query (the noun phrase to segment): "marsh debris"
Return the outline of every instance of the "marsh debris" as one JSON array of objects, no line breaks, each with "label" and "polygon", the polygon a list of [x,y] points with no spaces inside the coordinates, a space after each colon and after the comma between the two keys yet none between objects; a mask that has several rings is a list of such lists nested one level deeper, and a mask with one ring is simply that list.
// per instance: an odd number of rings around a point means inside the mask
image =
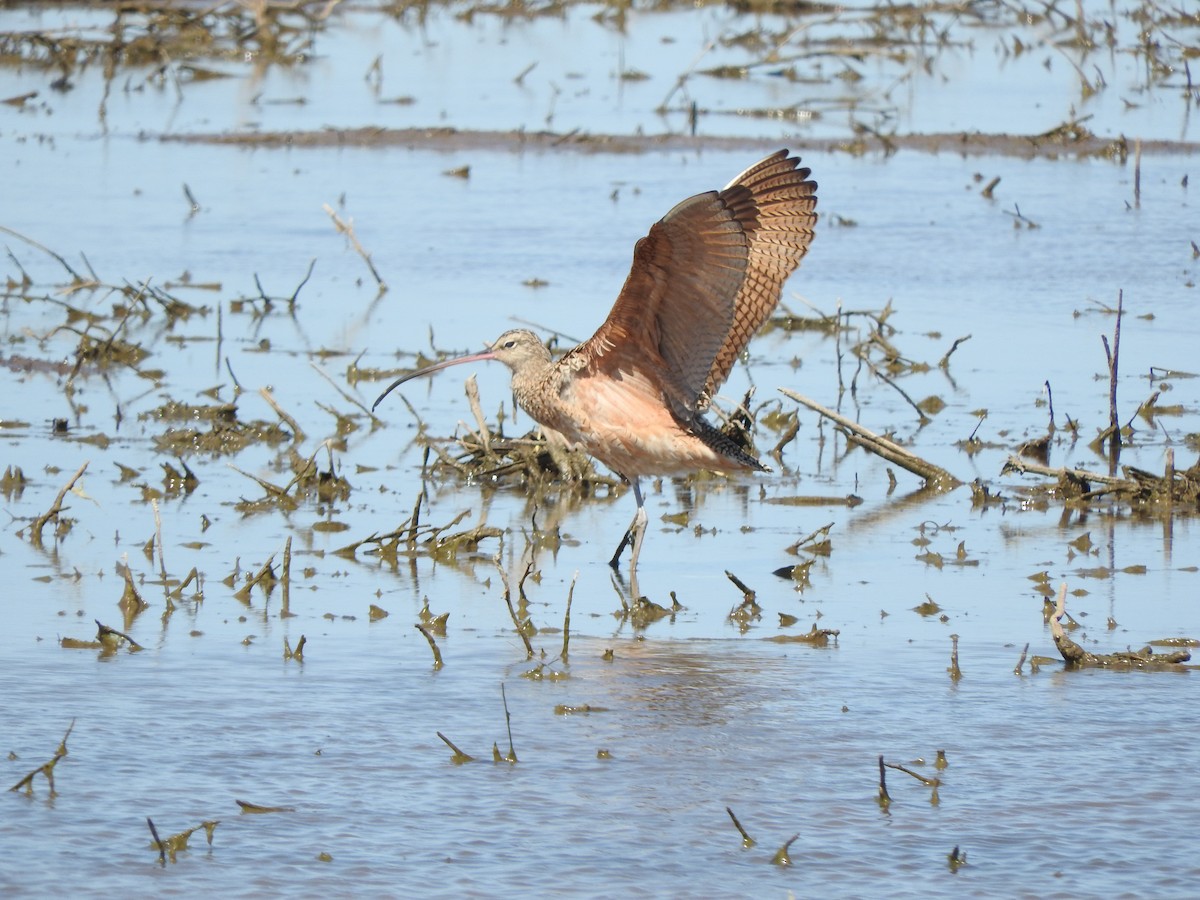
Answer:
[{"label": "marsh debris", "polygon": [[188,849],[188,843],[192,834],[200,830],[204,831],[209,847],[213,842],[213,837],[216,826],[220,824],[219,820],[207,820],[189,829],[170,836],[165,839],[160,838],[157,828],[151,818],[147,817],[146,821],[152,837],[150,848],[159,852],[160,856],[160,862],[164,863],[168,860],[175,864],[177,853]]},{"label": "marsh debris", "polygon": [[[807,633],[797,634],[776,635],[763,639],[775,643],[798,643],[816,647],[826,647],[832,642],[836,644],[841,631],[837,629],[818,629],[815,622]],[[784,614],[780,614],[781,620]]]},{"label": "marsh debris", "polygon": [[34,778],[39,774],[43,775],[48,784],[51,798],[56,795],[53,773],[56,766],[60,760],[68,755],[67,741],[75,725],[75,719],[72,719],[64,735],[50,760],[30,772],[8,790],[15,792],[24,789],[27,794],[32,794]]},{"label": "marsh debris", "polygon": [[1191,658],[1191,653],[1186,648],[1166,653],[1155,654],[1151,646],[1147,645],[1136,651],[1130,650],[1107,654],[1092,654],[1070,638],[1061,622],[1066,613],[1065,609],[1067,585],[1064,581],[1060,587],[1054,611],[1049,620],[1054,642],[1068,669],[1093,668],[1106,668],[1120,670],[1164,671],[1187,671],[1198,667],[1186,664]]}]

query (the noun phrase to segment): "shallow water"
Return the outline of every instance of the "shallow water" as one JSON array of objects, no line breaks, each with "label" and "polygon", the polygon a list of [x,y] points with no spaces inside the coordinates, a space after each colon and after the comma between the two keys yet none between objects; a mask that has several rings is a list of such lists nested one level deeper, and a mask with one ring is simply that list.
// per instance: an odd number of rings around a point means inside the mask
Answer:
[{"label": "shallow water", "polygon": [[[680,198],[718,185],[774,147],[611,154],[365,148],[250,150],[145,139],[165,131],[223,131],[256,116],[263,129],[376,123],[360,73],[382,49],[387,89],[414,34],[434,51],[505,48],[524,64],[546,38],[576,68],[567,40],[583,32],[625,44],[627,64],[650,69],[630,48],[747,21],[714,8],[691,14],[641,14],[618,40],[580,18],[472,26],[435,9],[425,24],[363,29],[356,15],[322,33],[315,63],[265,76],[275,98],[302,92],[306,106],[237,103],[262,88],[253,75],[190,87],[179,105],[152,91],[121,95],[98,126],[96,72],[37,110],[0,109],[6,224],[115,286],[149,279],[206,311],[169,325],[160,309],[124,334],[150,352],[141,369],[83,370],[70,404],[61,372],[6,366],[0,465],[21,467],[30,483],[5,499],[0,685],[9,785],[46,761],[74,718],[53,798],[39,776],[32,796],[10,792],[0,823],[0,886],[6,893],[119,892],[545,894],[1190,896],[1199,873],[1188,831],[1199,760],[1188,730],[1194,674],[1013,669],[1022,650],[1055,657],[1035,575],[1069,583],[1075,640],[1100,653],[1200,631],[1195,524],[1183,514],[1167,525],[1117,504],[1083,513],[1025,500],[1022,489],[1041,480],[998,474],[1018,442],[1046,433],[1048,380],[1058,421],[1079,420],[1080,440],[1059,429],[1050,463],[1107,468],[1086,445],[1109,418],[1102,333],[1111,337],[1117,291],[1125,292],[1119,405],[1136,430],[1120,461],[1160,473],[1168,446],[1182,469],[1195,460],[1196,382],[1161,370],[1196,371],[1194,203],[1183,178],[1197,169],[1189,145],[1143,157],[1138,203],[1131,161],[898,154],[861,157],[804,148],[805,131],[779,125],[820,181],[821,231],[784,301],[795,312],[895,308],[893,344],[931,370],[896,380],[915,401],[936,393],[947,405],[925,428],[897,391],[862,371],[840,408],[966,480],[979,477],[1006,502],[978,510],[966,488],[927,498],[905,472],[890,492],[885,467],[801,409],[799,436],[767,476],[655,484],[639,586],[653,601],[687,608],[639,632],[612,615],[621,603],[606,562],[633,509],[628,492],[579,501],[566,490],[537,510],[519,487],[431,480],[425,522],[497,525],[505,534],[455,562],[334,556],[333,551],[404,522],[422,488],[416,418],[393,396],[375,429],[312,365],[368,406],[382,382],[350,383],[347,367],[407,368],[417,352],[473,350],[518,320],[584,339],[620,289],[634,241]],[[354,488],[348,499],[244,516],[234,505],[263,489],[228,465],[279,485],[292,477],[277,449],[256,444],[230,458],[187,455],[199,486],[160,497],[163,561],[143,552],[157,528],[147,492],[164,490],[161,463],[179,463],[153,442],[172,424],[147,415],[169,399],[202,404],[236,397],[241,420],[276,418],[257,390],[265,386],[306,432],[296,450],[338,468]],[[111,290],[66,292],[63,266],[9,235],[4,277],[31,276],[37,303],[7,295],[0,320],[4,359],[73,364],[79,335],[64,329],[64,306],[109,313]],[[763,403],[781,386],[838,405],[839,346],[812,331],[760,336],[722,394],[733,403],[752,381]],[[92,638],[95,618],[121,629],[119,562],[130,565],[150,608],[124,629],[147,649],[108,657],[59,647],[59,637]],[[527,591],[540,659],[526,661],[491,556],[519,578],[534,517],[562,546],[537,552]],[[447,435],[469,417],[459,369],[403,390],[431,435]],[[291,617],[281,617],[281,589],[242,602],[222,579],[279,559],[292,538]],[[81,493],[69,496],[70,532],[37,551],[21,533],[86,459]],[[441,104],[456,128],[543,126],[488,96]],[[817,558],[804,591],[770,573],[798,561],[787,546],[829,522],[832,554]],[[222,825],[161,869],[144,821],[149,815],[164,837],[215,817]],[[353,222],[389,288],[383,295],[322,210],[327,202]],[[942,781],[936,806],[918,781],[889,769],[890,809],[876,803],[879,755]],[[449,617],[439,672],[413,623],[425,603]],[[743,631],[727,615],[742,600],[726,569],[757,591],[763,617]],[[503,369],[477,369],[485,411],[512,407]],[[204,599],[187,589],[168,619],[159,566],[174,580],[199,570]],[[815,625],[841,632],[828,649],[768,640]],[[1051,124],[1003,111],[1030,134],[1063,120],[1054,82],[1041,83]],[[1134,418],[1136,406],[1162,385],[1180,415]],[[634,131],[644,120],[585,110],[592,130]],[[46,73],[0,69],[0,96],[14,96]],[[607,69],[580,73],[587,103],[613,87]],[[569,664],[558,659],[568,592],[575,574]],[[518,764],[491,762],[492,743],[507,752],[503,683]],[[916,100],[901,115],[926,130],[944,127]],[[745,136],[742,119],[707,117],[709,131]],[[964,82],[977,85],[995,70],[980,50]],[[724,809],[730,806],[758,844],[745,850]],[[437,731],[480,761],[455,766]],[[795,833],[790,868],[771,866],[773,853]],[[330,410],[359,416],[343,444]],[[977,455],[959,450],[986,408]],[[235,799],[294,811],[242,815]],[[653,84],[671,83],[680,64],[666,56]],[[413,122],[436,125],[423,102],[403,109]],[[950,679],[951,634],[956,634],[963,679]],[[946,855],[958,845],[969,864],[951,872]],[[315,260],[293,316],[285,306]],[[304,634],[304,663],[281,657]],[[1153,136],[1187,137],[1184,118]],[[1086,532],[1094,544],[1087,556],[1068,545]],[[912,610],[930,596],[945,619]],[[967,333],[944,372],[936,362]],[[1114,111],[1096,133],[1120,132]],[[563,100],[552,127],[570,129]],[[1169,108],[1164,90],[1142,108]],[[856,377],[842,346],[841,378]],[[441,174],[469,163],[469,179]],[[979,194],[998,175],[993,201]]]}]

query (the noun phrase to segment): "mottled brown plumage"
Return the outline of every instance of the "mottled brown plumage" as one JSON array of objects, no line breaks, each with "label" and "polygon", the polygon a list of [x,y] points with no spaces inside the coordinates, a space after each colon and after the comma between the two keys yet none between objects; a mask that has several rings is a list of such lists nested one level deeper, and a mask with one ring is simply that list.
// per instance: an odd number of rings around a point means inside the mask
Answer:
[{"label": "mottled brown plumage", "polygon": [[632,534],[631,572],[635,570],[646,518],[638,478],[643,475],[676,474],[702,469],[730,472],[765,468],[705,420],[703,414],[751,338],[777,306],[784,282],[798,266],[814,236],[817,185],[785,149],[748,168],[723,189],[696,195],[677,205],[635,245],[632,269],[607,319],[592,337],[555,361],[537,335],[523,329],[506,332],[481,353],[444,361],[397,379],[376,401],[376,406],[391,390],[408,380],[451,365],[489,359],[501,360],[513,373],[513,390],[519,404],[540,424],[558,431],[632,483],[639,508],[630,530],[611,561],[614,566]]}]

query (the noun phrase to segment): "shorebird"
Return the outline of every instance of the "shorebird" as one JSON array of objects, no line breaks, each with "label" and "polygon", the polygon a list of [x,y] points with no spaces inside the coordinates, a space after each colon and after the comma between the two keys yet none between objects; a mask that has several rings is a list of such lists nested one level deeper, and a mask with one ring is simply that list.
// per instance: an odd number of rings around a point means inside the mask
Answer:
[{"label": "shorebird", "polygon": [[751,339],[778,304],[784,282],[796,270],[814,236],[817,185],[798,158],[781,149],[747,169],[720,190],[701,193],[676,205],[635,244],[632,268],[610,314],[592,337],[555,360],[540,337],[525,329],[505,331],[482,352],[444,360],[398,378],[374,401],[373,410],[400,384],[454,365],[489,360],[500,361],[512,371],[512,389],[519,405],[539,424],[558,432],[631,483],[637,505],[635,516],[609,564],[616,570],[623,549],[631,543],[630,575],[634,580],[647,520],[639,477],[709,470],[725,473],[770,470],[704,417],[710,401]]}]

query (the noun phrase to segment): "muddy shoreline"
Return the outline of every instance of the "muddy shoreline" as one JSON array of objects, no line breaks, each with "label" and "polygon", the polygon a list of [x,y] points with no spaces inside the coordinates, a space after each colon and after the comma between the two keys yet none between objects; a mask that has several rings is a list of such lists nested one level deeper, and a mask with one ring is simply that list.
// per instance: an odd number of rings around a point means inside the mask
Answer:
[{"label": "muddy shoreline", "polygon": [[[963,156],[1002,156],[1020,158],[1106,158],[1121,162],[1135,152],[1135,141],[1125,137],[1105,138],[1065,125],[1039,135],[944,133],[893,135],[866,133],[847,139],[781,138],[777,139],[722,136],[588,134],[575,132],[470,130],[449,127],[392,129],[381,127],[282,131],[169,134],[157,137],[164,142],[270,148],[286,147],[307,148],[349,147],[366,148],[402,148],[450,152],[473,151],[572,151],[586,153],[637,154],[668,151],[731,150],[757,150],[786,144],[811,151],[857,155],[889,154],[902,150],[931,154],[954,153]],[[1141,153],[1149,155],[1200,155],[1200,142],[1154,140],[1140,142]]]}]

